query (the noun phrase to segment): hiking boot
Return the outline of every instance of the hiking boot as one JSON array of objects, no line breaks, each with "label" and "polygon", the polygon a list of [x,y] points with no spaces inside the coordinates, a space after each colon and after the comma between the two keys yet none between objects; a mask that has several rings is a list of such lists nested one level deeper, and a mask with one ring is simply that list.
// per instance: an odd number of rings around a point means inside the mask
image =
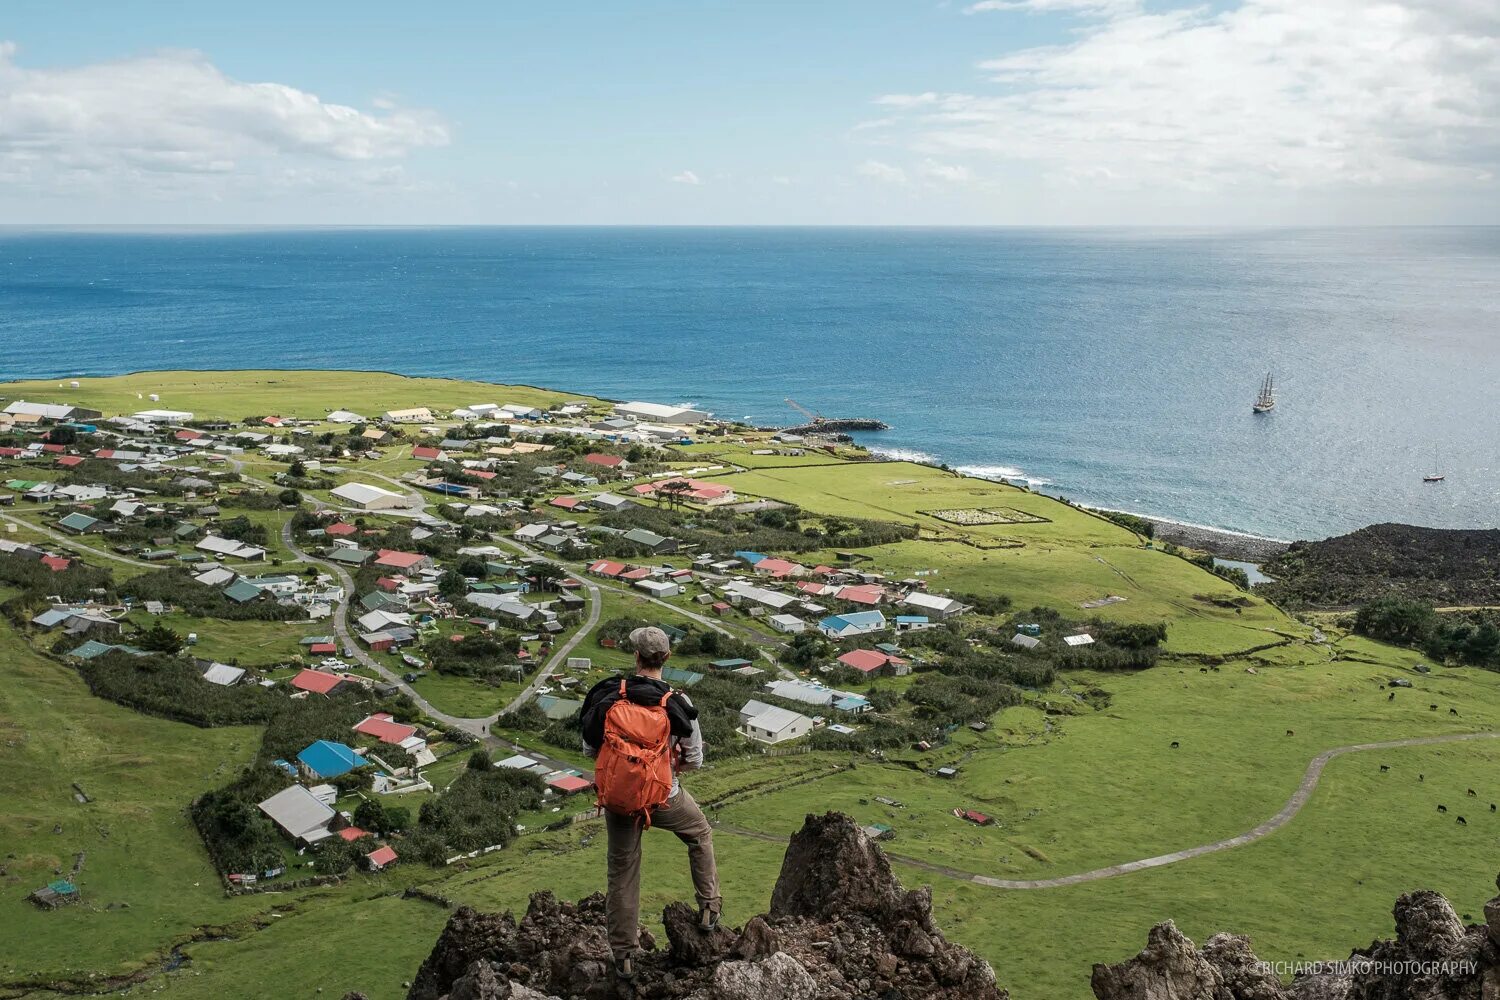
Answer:
[{"label": "hiking boot", "polygon": [[709,932],[717,928],[720,922],[720,910],[706,905],[700,907],[699,924],[699,928],[705,932]]},{"label": "hiking boot", "polygon": [[633,980],[636,975],[633,956],[629,955],[619,955],[614,958],[613,968],[615,976],[618,980],[627,982]]}]

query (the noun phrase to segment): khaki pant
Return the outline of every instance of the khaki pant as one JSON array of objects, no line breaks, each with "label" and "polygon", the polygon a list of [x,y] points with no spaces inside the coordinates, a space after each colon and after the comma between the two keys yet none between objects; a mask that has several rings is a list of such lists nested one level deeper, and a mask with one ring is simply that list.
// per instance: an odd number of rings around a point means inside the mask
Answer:
[{"label": "khaki pant", "polygon": [[[609,943],[612,951],[617,956],[629,954],[637,949],[639,935],[641,840],[643,828],[636,820],[616,815],[605,810],[608,847],[608,883],[606,907]],[[652,827],[674,832],[687,846],[697,905],[717,911],[721,903],[710,825],[698,805],[685,789],[681,790],[652,814]]]}]

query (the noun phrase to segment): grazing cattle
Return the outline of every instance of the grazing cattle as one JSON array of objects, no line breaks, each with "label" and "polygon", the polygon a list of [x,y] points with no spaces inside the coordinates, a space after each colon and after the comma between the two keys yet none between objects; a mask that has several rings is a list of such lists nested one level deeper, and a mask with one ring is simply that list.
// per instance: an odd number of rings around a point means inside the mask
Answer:
[{"label": "grazing cattle", "polygon": [[1388,696],[1388,701],[1394,701],[1396,693],[1393,691],[1391,691]]},{"label": "grazing cattle", "polygon": [[1438,704],[1431,704],[1430,706],[1430,710],[1435,712],[1438,708]]},{"label": "grazing cattle", "polygon": [[1455,716],[1459,715],[1457,708],[1449,708],[1449,714]]},{"label": "grazing cattle", "polygon": [[1200,667],[1200,673],[1202,673],[1206,674],[1210,671],[1205,667]]},{"label": "grazing cattle", "polygon": [[1466,819],[1462,816],[1456,817],[1456,821],[1458,825],[1466,825]]},{"label": "grazing cattle", "polygon": [[1423,782],[1425,779],[1425,775],[1421,773],[1419,773],[1418,778],[1419,782]]},{"label": "grazing cattle", "polygon": [[1176,749],[1180,747],[1179,741],[1172,741],[1169,748]]},{"label": "grazing cattle", "polygon": [[1381,764],[1379,767],[1380,772],[1384,773],[1390,771],[1389,765]]},{"label": "grazing cattle", "polygon": [[1467,790],[1467,797],[1477,797],[1477,792],[1471,788]]},{"label": "grazing cattle", "polygon": [[1437,811],[1440,813],[1447,813],[1447,806],[1440,804],[1437,807]]},{"label": "grazing cattle", "polygon": [[1289,736],[1293,736],[1295,735],[1294,730],[1289,729],[1287,730],[1286,731],[1286,735]]},{"label": "grazing cattle", "polygon": [[1210,669],[1214,672],[1220,672],[1220,668],[1217,666],[1211,666]]},{"label": "grazing cattle", "polygon": [[1492,813],[1494,813],[1498,810],[1496,804],[1491,803],[1489,808]]}]

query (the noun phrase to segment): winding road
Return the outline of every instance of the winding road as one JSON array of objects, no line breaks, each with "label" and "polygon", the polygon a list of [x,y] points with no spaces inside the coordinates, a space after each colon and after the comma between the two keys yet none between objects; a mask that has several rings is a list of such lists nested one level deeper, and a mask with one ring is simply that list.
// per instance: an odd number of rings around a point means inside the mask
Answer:
[{"label": "winding road", "polygon": [[[1111,878],[1143,870],[1162,867],[1182,861],[1250,844],[1267,836],[1286,825],[1302,810],[1316,788],[1326,765],[1335,758],[1351,753],[1500,738],[1497,731],[1410,738],[1337,747],[1322,752],[1311,760],[1297,789],[1278,813],[1249,831],[1203,845],[1071,875],[1032,880],[1001,879],[910,857],[889,850],[885,852],[891,859],[921,870],[992,888],[1012,890],[1032,890],[1064,887]],[[786,843],[788,838],[721,823],[718,828],[735,834],[776,843]]]}]

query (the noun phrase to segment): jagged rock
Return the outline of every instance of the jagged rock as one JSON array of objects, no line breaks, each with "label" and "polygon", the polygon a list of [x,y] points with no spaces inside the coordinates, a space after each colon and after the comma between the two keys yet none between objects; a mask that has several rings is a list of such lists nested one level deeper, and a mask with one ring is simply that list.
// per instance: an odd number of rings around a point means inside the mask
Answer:
[{"label": "jagged rock", "polygon": [[784,952],[777,952],[762,961],[732,961],[721,964],[715,970],[711,987],[707,995],[714,1000],[814,1000],[818,995],[817,983],[802,965]]},{"label": "jagged rock", "polygon": [[1213,936],[1202,946],[1203,957],[1218,971],[1228,993],[1235,1000],[1282,1000],[1285,994],[1281,981],[1270,968],[1252,952],[1248,938],[1242,935],[1221,933]]},{"label": "jagged rock", "polygon": [[1154,926],[1148,934],[1147,946],[1134,958],[1117,965],[1095,964],[1090,984],[1098,1000],[1232,1000],[1221,973],[1199,952],[1193,942],[1179,931],[1169,919]]},{"label": "jagged rock", "polygon": [[[684,903],[669,904],[662,916],[670,947],[663,953],[645,933],[631,991],[636,997],[666,1000],[856,1000],[1007,1000],[988,964],[946,940],[932,921],[930,892],[903,890],[880,851],[845,815],[810,816],[793,838],[774,890],[771,913],[751,918],[741,931],[723,927],[707,933],[698,928],[696,911]],[[565,1000],[600,1000],[613,995],[602,895],[596,894],[574,903],[559,902],[549,891],[534,894],[523,920],[459,909],[413,982],[408,1000],[535,1000],[534,990]]]}]

